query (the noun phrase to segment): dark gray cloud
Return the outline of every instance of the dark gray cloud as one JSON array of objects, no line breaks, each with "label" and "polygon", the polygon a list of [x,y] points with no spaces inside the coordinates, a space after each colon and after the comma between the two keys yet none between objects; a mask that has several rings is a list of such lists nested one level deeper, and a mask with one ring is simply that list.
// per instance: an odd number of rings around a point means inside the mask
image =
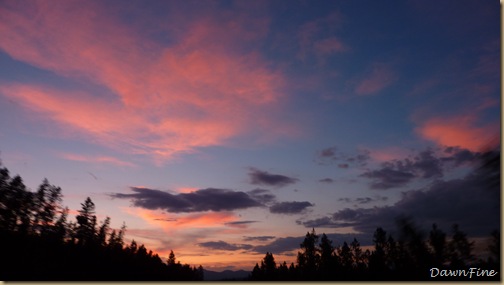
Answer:
[{"label": "dark gray cloud", "polygon": [[166,192],[154,189],[131,187],[131,189],[134,193],[130,194],[116,193],[109,195],[114,198],[125,199],[130,199],[134,206],[153,210],[160,209],[170,212],[189,212],[212,211],[225,211],[249,208],[263,206],[261,203],[250,197],[247,193],[223,189],[210,188],[198,190],[194,192],[188,193],[173,194]]},{"label": "dark gray cloud", "polygon": [[353,199],[347,197],[341,198],[338,199],[338,201],[342,202],[360,204],[367,204],[373,202],[377,202],[384,201],[388,200],[388,197],[382,196],[376,196],[372,197],[361,197]]},{"label": "dark gray cloud", "polygon": [[356,198],[355,201],[360,204],[365,204],[369,203],[373,201],[373,199],[369,197],[363,197],[361,198]]},{"label": "dark gray cloud", "polygon": [[255,190],[248,191],[247,194],[254,199],[259,202],[263,204],[268,204],[273,202],[276,200],[276,196],[273,194],[272,194],[270,190],[264,189],[253,189]]},{"label": "dark gray cloud", "polygon": [[288,252],[300,248],[300,245],[303,241],[304,237],[282,237],[284,238],[279,238],[272,242],[266,245],[255,246],[253,249],[256,252],[261,253],[270,252],[274,254],[278,254]]},{"label": "dark gray cloud", "polygon": [[395,160],[383,163],[380,169],[367,171],[360,175],[362,177],[370,178],[372,181],[370,185],[372,189],[387,189],[399,187],[406,185],[416,178],[439,178],[443,176],[442,160],[434,156],[434,152],[430,149],[421,152],[412,159],[408,158],[401,160]]},{"label": "dark gray cloud", "polygon": [[320,157],[333,158],[337,157],[336,151],[337,153],[337,148],[335,147],[330,147],[325,149],[324,149],[319,152],[319,155]]},{"label": "dark gray cloud", "polygon": [[244,239],[244,241],[265,241],[276,238],[274,237],[276,236],[245,236]]},{"label": "dark gray cloud", "polygon": [[233,222],[229,222],[225,223],[225,225],[232,226],[238,226],[245,225],[258,222],[259,221],[235,221]]},{"label": "dark gray cloud", "polygon": [[440,159],[434,156],[434,152],[430,149],[420,152],[419,155],[414,158],[414,161],[407,165],[412,169],[410,170],[420,172],[422,178],[438,178],[443,176],[443,172],[442,165]]},{"label": "dark gray cloud", "polygon": [[271,213],[282,214],[298,214],[303,212],[309,207],[315,206],[311,203],[306,201],[300,202],[295,201],[293,202],[284,202],[276,203],[272,206],[269,208]]},{"label": "dark gray cloud", "polygon": [[367,171],[359,176],[373,179],[369,186],[373,189],[378,189],[382,190],[387,189],[403,186],[407,184],[412,181],[416,176],[412,173],[393,169],[390,167],[385,167],[378,170]]},{"label": "dark gray cloud", "polygon": [[333,179],[329,178],[323,178],[325,179],[320,179],[319,182],[328,183],[333,183],[334,181]]},{"label": "dark gray cloud", "polygon": [[472,171],[463,178],[445,181],[441,180],[435,181],[427,187],[413,191],[403,192],[401,199],[391,206],[352,209],[348,208],[335,212],[332,216],[302,222],[307,228],[316,227],[337,228],[351,226],[357,231],[371,235],[378,226],[390,230],[395,228],[395,219],[400,216],[409,216],[420,226],[425,229],[429,229],[433,223],[437,223],[442,229],[449,230],[453,224],[457,223],[463,231],[473,236],[487,236],[493,229],[500,229],[500,165],[497,153],[490,153],[484,156],[486,162]]},{"label": "dark gray cloud", "polygon": [[296,221],[297,224],[302,225],[308,228],[335,228],[350,227],[354,225],[354,223],[348,222],[338,222],[334,221],[331,217],[323,217],[317,219],[305,221],[299,220]]},{"label": "dark gray cloud", "polygon": [[293,184],[299,181],[299,179],[286,176],[277,174],[271,174],[265,171],[262,171],[254,168],[250,168],[249,177],[250,175],[250,183],[256,185],[267,185],[271,186],[282,187],[291,184]]},{"label": "dark gray cloud", "polygon": [[209,241],[211,242],[198,243],[199,246],[215,250],[235,251],[240,250],[249,250],[253,248],[253,246],[248,244],[232,244],[222,241]]},{"label": "dark gray cloud", "polygon": [[469,150],[460,148],[461,147],[447,147],[444,149],[444,153],[448,154],[448,156],[442,157],[441,160],[445,162],[451,162],[456,166],[474,162],[478,158],[481,156],[481,153],[473,152]]},{"label": "dark gray cloud", "polygon": [[455,166],[459,166],[463,164],[474,164],[481,155],[478,153],[456,147],[449,147],[444,149],[445,156],[437,156],[432,149],[427,149],[418,153],[416,156],[407,158],[400,160],[393,160],[382,163],[380,168],[373,170],[368,170],[359,176],[372,179],[370,185],[372,189],[379,189],[383,190],[405,186],[414,180],[419,178],[428,179],[438,179],[443,177],[445,169]]},{"label": "dark gray cloud", "polygon": [[352,165],[362,167],[367,165],[367,163],[370,158],[368,150],[361,150],[358,154],[354,155],[348,155],[340,151],[335,147],[330,147],[317,152],[317,160],[318,164],[325,165],[332,164],[339,161],[338,166],[340,168],[348,168]]}]

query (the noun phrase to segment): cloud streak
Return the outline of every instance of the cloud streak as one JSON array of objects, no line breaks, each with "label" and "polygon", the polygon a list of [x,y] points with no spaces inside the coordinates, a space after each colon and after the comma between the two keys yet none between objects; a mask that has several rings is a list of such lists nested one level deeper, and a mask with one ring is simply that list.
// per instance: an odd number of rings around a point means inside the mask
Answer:
[{"label": "cloud streak", "polygon": [[[253,207],[263,206],[244,192],[236,192],[231,190],[211,188],[201,189],[190,193],[170,194],[170,193],[154,189],[134,187],[130,187],[134,193],[130,194],[116,193],[110,194],[111,198],[130,199],[134,206],[147,209],[154,210],[159,209],[174,213],[194,212],[215,211],[213,212],[228,211]],[[231,204],[229,201],[233,201]]]},{"label": "cloud streak", "polygon": [[[214,16],[189,23],[183,22],[185,33],[177,33],[159,23],[172,37],[170,44],[155,41],[122,23],[114,13],[108,10],[104,3],[88,2],[84,5],[77,2],[61,2],[54,6],[41,1],[34,1],[30,8],[15,2],[3,3],[0,8],[4,21],[0,24],[0,32],[4,35],[0,48],[14,58],[71,80],[82,80],[91,82],[111,92],[98,97],[93,92],[51,88],[33,83],[13,83],[0,89],[3,95],[20,102],[28,108],[44,114],[53,121],[60,123],[61,128],[67,132],[79,132],[84,138],[118,150],[149,155],[160,163],[178,153],[190,152],[199,147],[225,144],[231,138],[256,130],[256,134],[267,135],[259,130],[272,127],[290,132],[292,127],[277,128],[283,123],[269,115],[278,111],[284,80],[282,75],[269,67],[259,54],[232,48],[242,47],[261,36],[264,32],[254,32],[246,26],[250,24],[247,18],[234,18],[216,10]],[[67,11],[80,11],[73,14]]]},{"label": "cloud streak", "polygon": [[250,183],[256,185],[266,185],[271,186],[282,187],[291,184],[293,184],[299,181],[299,179],[286,176],[277,174],[271,174],[265,171],[262,171],[251,167],[249,174],[250,178]]},{"label": "cloud streak", "polygon": [[64,153],[60,155],[62,156],[62,157],[68,160],[84,162],[97,163],[103,163],[112,164],[117,166],[121,166],[134,167],[135,165],[133,163],[121,160],[117,158],[109,156],[91,156],[81,155],[68,153]]},{"label": "cloud streak", "polygon": [[359,95],[368,95],[377,93],[386,88],[395,82],[399,78],[387,65],[381,64],[374,64],[371,68],[370,72],[366,76],[366,78],[362,79],[357,85],[355,89],[355,93]]},{"label": "cloud streak", "polygon": [[199,246],[214,250],[234,251],[239,250],[247,250],[252,248],[252,245],[244,244],[232,244],[222,241],[212,241],[208,242],[198,243]]}]

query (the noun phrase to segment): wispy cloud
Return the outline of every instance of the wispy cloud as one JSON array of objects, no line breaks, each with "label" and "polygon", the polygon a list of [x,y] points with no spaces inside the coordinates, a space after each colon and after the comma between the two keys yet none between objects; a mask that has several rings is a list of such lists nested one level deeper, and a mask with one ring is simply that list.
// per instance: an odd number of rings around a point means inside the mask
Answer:
[{"label": "wispy cloud", "polygon": [[[4,20],[0,26],[4,40],[0,43],[0,47],[14,58],[67,78],[90,81],[111,91],[104,100],[89,92],[51,88],[30,83],[14,83],[9,86],[3,86],[0,92],[12,99],[22,102],[26,107],[45,114],[52,120],[60,123],[63,129],[82,132],[82,137],[122,151],[129,151],[148,155],[160,161],[168,159],[177,153],[193,151],[197,147],[225,144],[228,139],[254,130],[266,136],[260,129],[272,127],[289,131],[293,127],[277,128],[281,123],[269,115],[278,109],[280,100],[284,97],[282,91],[284,80],[282,75],[269,67],[267,63],[259,54],[231,48],[241,46],[259,36],[247,27],[248,19],[226,17],[222,20],[217,9],[216,16],[185,24],[184,33],[173,33],[173,41],[169,44],[154,41],[121,23],[113,13],[106,13],[102,3],[86,3],[66,2],[50,5],[42,1],[34,1],[30,8],[15,2],[8,3],[0,8]],[[36,19],[30,14],[38,10]]]},{"label": "wispy cloud", "polygon": [[257,221],[232,221],[234,222],[229,222],[225,223],[226,226],[238,228],[246,228],[248,225],[259,222]]},{"label": "wispy cloud", "polygon": [[332,164],[338,162],[338,168],[348,168],[351,166],[349,165],[362,167],[366,166],[370,158],[370,154],[369,150],[363,149],[359,150],[357,154],[351,155],[343,152],[339,150],[336,146],[332,146],[321,150],[316,153],[317,157],[316,158],[317,163],[323,165]]},{"label": "wispy cloud", "polygon": [[377,202],[384,201],[388,200],[388,197],[382,196],[375,196],[373,197],[359,197],[354,199],[346,197],[344,198],[340,198],[337,200],[343,202],[347,203],[364,204],[367,204],[373,202]]},{"label": "wispy cloud", "polygon": [[121,160],[117,158],[109,156],[97,156],[85,155],[66,153],[62,153],[61,156],[65,159],[75,161],[94,163],[99,163],[112,164],[117,166],[121,166],[134,167],[135,165],[133,163]]},{"label": "wispy cloud", "polygon": [[334,12],[325,17],[306,22],[300,26],[297,34],[299,49],[297,54],[297,58],[304,61],[310,56],[314,55],[320,58],[318,59],[324,58],[332,54],[346,51],[350,48],[342,42],[342,40],[334,36],[326,37],[327,32],[334,33],[334,30],[339,27],[341,23],[342,16],[339,12]]},{"label": "wispy cloud", "polygon": [[398,78],[397,74],[387,65],[380,63],[375,63],[367,73],[364,78],[359,81],[355,89],[355,93],[359,95],[368,95],[377,93],[394,83]]},{"label": "wispy cloud", "polygon": [[320,179],[319,182],[328,183],[333,183],[334,181],[334,179],[330,178],[323,178],[325,179]]}]

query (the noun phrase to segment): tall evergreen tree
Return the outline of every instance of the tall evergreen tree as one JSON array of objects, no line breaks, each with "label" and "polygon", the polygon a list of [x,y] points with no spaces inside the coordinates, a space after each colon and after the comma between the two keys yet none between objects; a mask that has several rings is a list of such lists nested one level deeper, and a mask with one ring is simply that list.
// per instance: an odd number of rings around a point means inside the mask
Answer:
[{"label": "tall evergreen tree", "polygon": [[96,231],[95,226],[96,222],[95,209],[95,205],[89,197],[87,197],[84,203],[81,204],[82,208],[79,211],[79,215],[76,216],[77,222],[76,235],[78,244],[82,245],[94,242]]},{"label": "tall evergreen tree", "polygon": [[264,274],[267,280],[275,280],[277,277],[277,268],[276,263],[274,257],[272,253],[267,252],[262,262],[261,263],[261,271],[265,273]]},{"label": "tall evergreen tree", "polygon": [[319,248],[320,246],[320,257],[319,268],[318,268],[320,272],[321,278],[325,280],[329,280],[333,274],[337,269],[337,263],[335,253],[335,248],[333,247],[332,242],[324,232],[321,237],[320,243]]},{"label": "tall evergreen tree", "polygon": [[455,268],[459,267],[461,268],[471,264],[475,259],[473,253],[472,255],[472,250],[474,246],[474,242],[469,242],[464,232],[460,231],[458,225],[454,224],[452,228],[453,232],[453,236],[448,246],[449,248],[449,253],[450,265]]},{"label": "tall evergreen tree", "polygon": [[378,227],[375,232],[373,236],[373,241],[375,248],[373,252],[371,253],[369,261],[369,267],[373,274],[377,274],[382,275],[388,269],[386,262],[387,238],[386,233],[381,227]]},{"label": "tall evergreen tree", "polygon": [[106,244],[106,238],[110,229],[110,217],[107,216],[105,220],[102,223],[102,224],[99,229],[98,234],[97,240],[99,245],[105,246]]},{"label": "tall evergreen tree", "polygon": [[34,195],[34,221],[35,231],[39,232],[43,235],[48,234],[53,231],[53,227],[55,220],[57,212],[62,208],[61,204],[62,200],[61,188],[50,184],[48,180],[44,179],[42,183],[39,187],[37,191]]},{"label": "tall evergreen tree", "polygon": [[429,244],[431,247],[433,251],[433,260],[435,267],[439,267],[443,265],[446,259],[446,250],[447,252],[446,243],[446,235],[443,231],[439,229],[435,223],[434,223],[430,232],[429,237]]},{"label": "tall evergreen tree", "polygon": [[298,252],[298,265],[299,269],[303,275],[307,277],[311,277],[315,275],[319,262],[320,256],[319,251],[317,247],[318,236],[313,228],[311,232],[307,232],[304,241],[300,245],[302,252]]}]

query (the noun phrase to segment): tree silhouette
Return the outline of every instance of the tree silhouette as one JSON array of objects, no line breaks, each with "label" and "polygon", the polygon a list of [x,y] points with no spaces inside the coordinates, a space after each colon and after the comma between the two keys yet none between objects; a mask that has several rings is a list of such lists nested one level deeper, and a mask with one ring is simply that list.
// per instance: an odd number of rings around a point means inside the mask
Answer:
[{"label": "tree silhouette", "polygon": [[448,245],[450,265],[453,267],[459,267],[461,268],[466,266],[474,261],[474,255],[472,254],[472,250],[474,246],[474,242],[469,242],[467,239],[466,234],[459,230],[458,224],[454,224],[452,228],[453,232],[453,236],[451,240]]},{"label": "tree silhouette", "polygon": [[[15,281],[85,281],[158,280],[203,280],[203,270],[202,266],[192,268],[188,265],[177,262],[174,267],[163,263],[159,255],[133,241],[129,247],[124,247],[125,223],[118,231],[110,228],[110,218],[106,217],[97,229],[95,206],[90,197],[83,202],[75,221],[68,221],[69,208],[61,206],[62,199],[61,188],[51,185],[46,178],[34,193],[28,190],[19,175],[11,178],[7,168],[0,167],[0,239],[2,243],[0,266],[0,280]],[[173,252],[171,258],[175,260]]]},{"label": "tree silhouette", "polygon": [[369,258],[369,266],[370,272],[374,275],[379,275],[381,276],[387,273],[388,269],[386,257],[387,257],[388,249],[386,231],[379,227],[378,227],[375,232],[373,236],[373,241],[375,248],[371,254]]},{"label": "tree silhouette", "polygon": [[313,228],[311,233],[307,231],[304,241],[300,245],[302,252],[299,252],[297,257],[298,265],[301,274],[306,277],[310,278],[314,277],[319,263],[320,255],[316,247],[318,240],[318,236]]},{"label": "tree silhouette", "polygon": [[76,235],[78,242],[78,244],[82,245],[93,242],[95,235],[96,231],[95,226],[96,226],[95,205],[89,197],[87,197],[84,203],[81,204],[82,207],[79,211],[79,215],[76,216],[77,222]]},{"label": "tree silhouette", "polygon": [[45,178],[34,195],[34,199],[33,203],[34,207],[34,221],[35,231],[43,235],[50,234],[54,231],[53,227],[54,221],[56,217],[57,212],[61,210],[61,205],[62,199],[61,188],[53,185],[49,184],[49,181]]},{"label": "tree silhouette", "polygon": [[320,278],[323,280],[330,280],[333,273],[337,266],[337,257],[335,254],[335,249],[332,244],[332,242],[324,232],[321,237],[320,246],[319,244],[320,250],[320,259],[319,266]]},{"label": "tree silhouette", "polygon": [[446,234],[438,228],[436,224],[433,224],[432,229],[429,236],[429,243],[433,251],[433,265],[436,267],[441,267],[445,263],[447,251]]}]

